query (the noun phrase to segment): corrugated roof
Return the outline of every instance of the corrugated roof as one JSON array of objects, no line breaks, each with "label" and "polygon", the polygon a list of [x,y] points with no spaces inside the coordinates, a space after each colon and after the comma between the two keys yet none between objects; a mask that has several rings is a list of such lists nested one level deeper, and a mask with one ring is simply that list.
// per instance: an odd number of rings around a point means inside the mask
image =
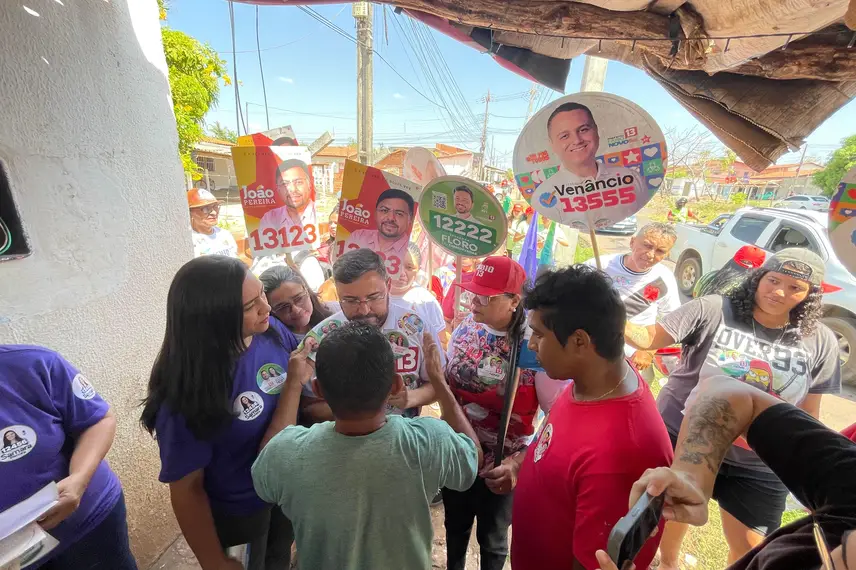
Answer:
[{"label": "corrugated roof", "polygon": [[357,151],[355,148],[346,146],[327,146],[314,155],[315,156],[337,158],[352,158],[357,155]]},{"label": "corrugated roof", "polygon": [[212,144],[217,144],[227,146],[236,146],[236,144],[226,140],[216,138],[203,135],[201,139],[202,142],[206,142]]}]

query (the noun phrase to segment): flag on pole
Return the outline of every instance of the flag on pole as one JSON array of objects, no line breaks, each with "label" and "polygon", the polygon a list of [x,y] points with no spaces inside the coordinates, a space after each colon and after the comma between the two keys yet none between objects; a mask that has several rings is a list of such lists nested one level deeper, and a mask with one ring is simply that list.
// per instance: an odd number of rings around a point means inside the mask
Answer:
[{"label": "flag on pole", "polygon": [[537,248],[538,242],[538,213],[534,212],[525,237],[518,262],[523,268],[526,274],[528,282],[534,282],[536,278],[539,261]]},{"label": "flag on pole", "polygon": [[539,265],[551,267],[554,263],[554,259],[553,257],[556,227],[556,221],[549,221],[548,223],[550,224],[546,239],[539,258]]}]

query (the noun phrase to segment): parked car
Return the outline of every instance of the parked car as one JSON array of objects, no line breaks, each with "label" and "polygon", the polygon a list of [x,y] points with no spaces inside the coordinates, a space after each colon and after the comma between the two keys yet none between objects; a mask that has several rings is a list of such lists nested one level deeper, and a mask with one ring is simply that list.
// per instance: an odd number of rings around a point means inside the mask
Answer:
[{"label": "parked car", "polygon": [[795,195],[786,198],[775,203],[774,207],[778,208],[797,209],[810,210],[822,212],[827,212],[830,205],[829,201],[826,197],[810,195]]},{"label": "parked car", "polygon": [[636,233],[637,229],[637,219],[635,215],[633,215],[617,223],[605,228],[597,229],[595,233],[602,234],[608,234],[631,235]]},{"label": "parked car", "polygon": [[856,279],[841,265],[830,244],[827,229],[827,215],[821,212],[772,208],[743,208],[732,214],[724,214],[706,226],[676,225],[677,240],[669,258],[676,263],[675,274],[681,293],[690,297],[697,279],[707,272],[722,268],[743,245],[754,245],[772,254],[788,247],[805,247],[819,254],[826,263],[823,314],[823,321],[835,334],[839,342],[843,382],[856,387],[856,357],[851,358],[851,352],[856,352]]}]

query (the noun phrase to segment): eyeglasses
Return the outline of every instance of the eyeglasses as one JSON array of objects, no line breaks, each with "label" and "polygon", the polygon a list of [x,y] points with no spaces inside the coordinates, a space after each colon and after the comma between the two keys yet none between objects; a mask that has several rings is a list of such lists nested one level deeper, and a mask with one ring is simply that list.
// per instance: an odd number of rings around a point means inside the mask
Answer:
[{"label": "eyeglasses", "polygon": [[504,293],[503,294],[491,295],[490,296],[484,295],[480,295],[472,294],[472,300],[483,306],[489,305],[492,300],[498,297],[513,297],[513,295]]},{"label": "eyeglasses", "polygon": [[403,210],[393,210],[387,207],[381,207],[377,208],[377,212],[381,215],[385,216],[392,212],[396,218],[404,218],[409,216],[409,211]]},{"label": "eyeglasses", "polygon": [[220,208],[220,204],[218,203],[216,204],[212,204],[200,207],[199,210],[206,216],[212,213],[219,213]]},{"label": "eyeglasses", "polygon": [[354,298],[344,298],[340,299],[340,305],[352,308],[356,308],[364,304],[368,306],[374,305],[386,299],[386,292],[380,292],[368,296],[367,298],[363,300]]},{"label": "eyeglasses", "polygon": [[271,312],[277,313],[281,312],[285,314],[291,313],[294,309],[296,305],[301,305],[305,302],[308,297],[308,293],[305,291],[292,298],[290,302],[286,302],[278,305],[273,308]]},{"label": "eyeglasses", "polygon": [[308,181],[303,178],[299,178],[294,180],[279,180],[276,186],[285,188],[287,191],[291,186],[298,190],[304,190],[308,185]]}]

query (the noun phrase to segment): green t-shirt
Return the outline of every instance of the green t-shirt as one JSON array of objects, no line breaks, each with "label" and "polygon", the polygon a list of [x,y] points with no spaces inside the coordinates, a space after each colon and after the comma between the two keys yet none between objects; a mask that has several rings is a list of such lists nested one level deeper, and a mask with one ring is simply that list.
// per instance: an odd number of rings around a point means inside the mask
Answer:
[{"label": "green t-shirt", "polygon": [[464,492],[474,483],[478,468],[476,446],[468,437],[456,433],[443,421],[431,417],[408,418],[390,415],[382,428],[366,436],[345,436],[335,431],[333,421],[308,427],[290,426],[274,437],[262,451],[252,467],[253,482],[258,495],[267,502],[278,505],[293,524],[301,567],[321,570],[406,568],[411,569],[430,569],[433,534],[429,503],[442,486]]}]

